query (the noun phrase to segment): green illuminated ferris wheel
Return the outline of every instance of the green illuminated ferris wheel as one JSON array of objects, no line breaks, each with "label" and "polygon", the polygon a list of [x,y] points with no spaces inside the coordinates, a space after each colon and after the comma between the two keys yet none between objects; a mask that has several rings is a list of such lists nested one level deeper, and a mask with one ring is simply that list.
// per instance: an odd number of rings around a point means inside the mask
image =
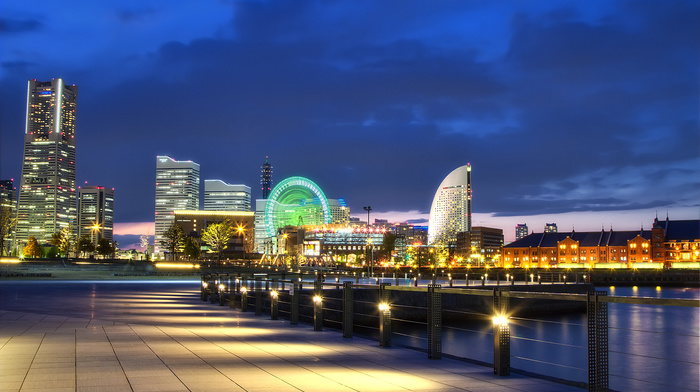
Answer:
[{"label": "green illuminated ferris wheel", "polygon": [[316,225],[327,224],[331,222],[331,215],[328,201],[322,190],[312,181],[303,177],[289,177],[277,184],[271,191],[266,204],[264,218],[266,233],[268,237],[276,237],[278,229],[287,226]]}]

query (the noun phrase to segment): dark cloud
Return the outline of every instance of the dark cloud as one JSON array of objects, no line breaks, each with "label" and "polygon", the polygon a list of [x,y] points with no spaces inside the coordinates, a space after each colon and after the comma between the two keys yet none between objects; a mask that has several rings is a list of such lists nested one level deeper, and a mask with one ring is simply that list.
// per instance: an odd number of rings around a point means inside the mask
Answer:
[{"label": "dark cloud", "polygon": [[[340,3],[236,2],[230,37],[166,43],[142,60],[148,66],[125,82],[104,86],[80,81],[102,77],[87,67],[61,75],[70,83],[80,84],[78,160],[80,178],[116,188],[118,221],[148,220],[153,217],[155,156],[161,154],[202,164],[202,179],[218,178],[228,182],[249,184],[258,198],[259,168],[267,155],[274,166],[276,182],[290,175],[310,176],[332,198],[345,197],[355,212],[361,205],[372,205],[375,211],[429,211],[434,192],[446,174],[470,161],[473,166],[475,212],[492,212],[499,216],[560,212],[622,210],[672,205],[675,198],[658,190],[658,181],[670,189],[680,189],[677,178],[699,173],[688,161],[698,161],[698,29],[693,17],[700,15],[696,3],[620,3],[621,9],[600,20],[585,19],[571,8],[512,16],[505,54],[484,59],[484,49],[474,37],[455,27],[474,5],[453,3],[451,7],[400,7],[368,2],[345,8]],[[624,194],[620,182],[636,168],[647,170],[652,163],[661,169],[648,175],[657,182],[634,177],[634,189]],[[151,12],[121,12],[122,21],[130,23],[153,17]],[[686,174],[663,172],[673,166]],[[14,127],[21,129],[22,116],[18,116]]]},{"label": "dark cloud", "polygon": [[18,19],[0,18],[0,34],[17,34],[40,31],[44,27],[41,21],[34,19]]}]

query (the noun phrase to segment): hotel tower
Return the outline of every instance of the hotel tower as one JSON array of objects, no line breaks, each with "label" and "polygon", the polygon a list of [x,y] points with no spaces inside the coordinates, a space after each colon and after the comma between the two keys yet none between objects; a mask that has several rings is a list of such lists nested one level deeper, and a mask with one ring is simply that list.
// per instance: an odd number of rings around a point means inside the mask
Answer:
[{"label": "hotel tower", "polygon": [[472,196],[471,185],[471,165],[467,164],[454,170],[442,181],[435,194],[431,208],[428,232],[428,244],[445,244],[456,241],[457,233],[471,231]]},{"label": "hotel tower", "polygon": [[32,80],[28,82],[26,121],[21,181],[19,186],[18,215],[16,230],[17,246],[25,246],[29,237],[33,236],[41,243],[48,242],[53,234],[76,222],[77,217],[75,147],[76,110],[78,86],[67,86],[62,79],[54,79],[47,82]]}]

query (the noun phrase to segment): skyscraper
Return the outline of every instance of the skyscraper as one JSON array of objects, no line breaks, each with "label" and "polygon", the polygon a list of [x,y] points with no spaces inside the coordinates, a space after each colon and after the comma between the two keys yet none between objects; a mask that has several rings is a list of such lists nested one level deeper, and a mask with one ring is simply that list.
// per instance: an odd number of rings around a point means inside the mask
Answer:
[{"label": "skyscraper", "polygon": [[517,224],[516,227],[516,241],[523,238],[527,237],[529,233],[527,224]]},{"label": "skyscraper", "polygon": [[157,156],[156,179],[155,220],[155,253],[159,252],[164,232],[168,230],[174,222],[174,210],[199,210],[200,165],[191,161],[176,161],[167,156]]},{"label": "skyscraper", "polygon": [[558,232],[558,228],[556,223],[546,223],[545,225],[544,232],[547,233],[556,233]]},{"label": "skyscraper", "polygon": [[16,229],[16,238],[18,246],[24,246],[30,236],[35,236],[40,243],[51,240],[51,235],[74,223],[77,217],[75,147],[76,110],[78,86],[66,86],[62,79],[54,79],[48,82],[32,80],[28,81],[28,90],[23,163],[18,202],[18,217]]},{"label": "skyscraper", "polygon": [[107,239],[111,242],[113,238],[114,206],[114,189],[97,186],[85,186],[78,189],[78,236],[89,235],[94,245],[97,246],[99,240],[103,238]]},{"label": "skyscraper", "polygon": [[435,194],[431,207],[428,231],[428,244],[446,244],[455,241],[457,233],[471,230],[471,203],[472,199],[471,182],[471,165],[467,164],[454,170],[442,181]]},{"label": "skyscraper", "polygon": [[251,188],[245,185],[239,184],[228,184],[220,180],[205,180],[204,195],[204,210],[215,211],[251,211]]},{"label": "skyscraper", "polygon": [[271,191],[272,187],[272,165],[268,163],[268,158],[267,156],[265,162],[261,168],[261,177],[262,195],[262,199],[267,199]]}]

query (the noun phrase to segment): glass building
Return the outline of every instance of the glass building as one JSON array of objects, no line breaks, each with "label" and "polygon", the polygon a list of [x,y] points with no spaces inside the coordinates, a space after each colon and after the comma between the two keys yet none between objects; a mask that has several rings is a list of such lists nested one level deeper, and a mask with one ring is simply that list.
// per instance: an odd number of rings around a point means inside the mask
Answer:
[{"label": "glass building", "polygon": [[156,179],[155,220],[155,252],[158,254],[163,235],[174,223],[174,210],[199,210],[200,165],[191,161],[176,161],[167,156],[157,156]]},{"label": "glass building", "polygon": [[100,239],[104,238],[112,242],[113,238],[114,206],[114,189],[100,186],[85,186],[78,189],[78,236],[89,235],[94,245],[97,246]]},{"label": "glass building", "polygon": [[50,241],[52,235],[75,222],[77,218],[75,147],[76,113],[78,86],[67,86],[61,78],[45,82],[29,79],[27,97],[26,122],[21,182],[19,186],[18,209],[16,232],[16,244],[20,247],[25,246],[29,237],[33,236],[41,243]]},{"label": "glass building", "polygon": [[455,243],[457,233],[471,230],[471,203],[472,199],[471,182],[471,165],[467,164],[454,170],[442,181],[435,194],[431,207],[428,231],[428,241],[429,245]]},{"label": "glass building", "polygon": [[251,211],[251,188],[245,185],[239,184],[228,184],[220,180],[205,180],[204,195],[204,210],[213,211]]}]

